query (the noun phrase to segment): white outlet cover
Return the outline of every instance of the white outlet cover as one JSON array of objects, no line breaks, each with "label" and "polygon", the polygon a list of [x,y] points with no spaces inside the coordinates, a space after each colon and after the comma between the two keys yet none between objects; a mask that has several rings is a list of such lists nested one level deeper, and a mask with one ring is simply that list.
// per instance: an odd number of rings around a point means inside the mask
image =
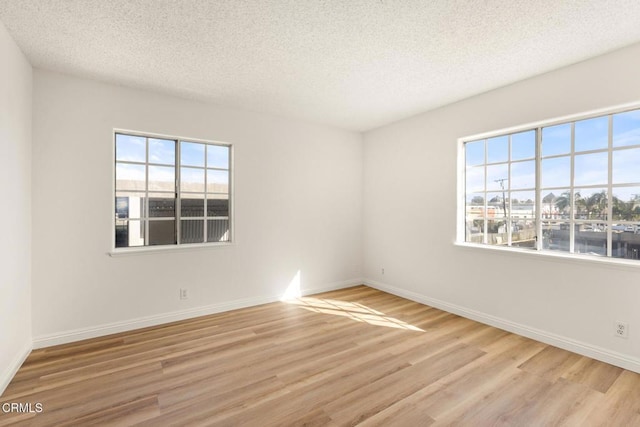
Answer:
[{"label": "white outlet cover", "polygon": [[628,338],[628,331],[629,327],[627,322],[616,321],[614,325],[614,331],[615,336],[622,338]]}]

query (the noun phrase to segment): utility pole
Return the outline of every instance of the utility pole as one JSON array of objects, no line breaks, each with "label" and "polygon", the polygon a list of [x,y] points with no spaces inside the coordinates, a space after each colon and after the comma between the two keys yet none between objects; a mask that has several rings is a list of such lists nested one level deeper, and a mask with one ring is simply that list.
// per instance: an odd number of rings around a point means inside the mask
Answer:
[{"label": "utility pole", "polygon": [[499,179],[497,179],[493,182],[499,182],[502,190],[502,197],[503,213],[505,218],[507,218],[506,211],[506,202],[505,193],[504,182],[508,180],[509,179],[503,178]]}]

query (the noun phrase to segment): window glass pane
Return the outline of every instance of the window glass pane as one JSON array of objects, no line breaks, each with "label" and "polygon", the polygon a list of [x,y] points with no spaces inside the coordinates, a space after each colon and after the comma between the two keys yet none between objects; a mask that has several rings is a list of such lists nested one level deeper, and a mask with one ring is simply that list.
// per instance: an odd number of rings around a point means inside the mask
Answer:
[{"label": "window glass pane", "polygon": [[[484,205],[484,197],[483,193],[467,193],[466,198],[466,206],[483,207]],[[484,217],[484,214],[479,216]]]},{"label": "window glass pane", "polygon": [[116,247],[131,247],[144,246],[144,234],[145,236],[144,227],[145,221],[141,220],[117,220],[115,227],[115,237]]},{"label": "window glass pane", "polygon": [[531,248],[535,248],[536,244],[535,200],[536,195],[535,191],[517,191],[510,193],[508,207],[510,204],[509,213],[511,221],[511,236],[512,246]]},{"label": "window glass pane", "polygon": [[636,259],[640,259],[640,187],[627,187],[623,188],[614,188],[613,207],[613,221],[626,221],[623,223],[614,225],[612,231],[612,256],[617,258]]},{"label": "window glass pane", "polygon": [[612,152],[612,168],[612,179],[614,184],[631,183],[640,183],[640,148],[635,148],[633,149],[617,150]]},{"label": "window glass pane", "polygon": [[511,218],[512,232],[511,239],[513,247],[518,247],[536,249],[536,221],[533,219],[526,220],[515,218]]},{"label": "window glass pane", "polygon": [[227,171],[211,170],[207,170],[207,192],[220,193],[228,193],[229,187],[229,174]]},{"label": "window glass pane", "polygon": [[579,155],[575,155],[574,168],[575,168],[574,185],[578,186],[589,185],[600,185],[608,183],[608,152],[602,152],[598,153]]},{"label": "window glass pane", "polygon": [[[613,219],[617,221],[632,221],[635,223],[640,223],[640,186],[636,187],[615,187],[613,188],[612,209]],[[640,234],[640,230],[636,227],[633,231]]]},{"label": "window glass pane", "polygon": [[561,125],[546,127],[542,129],[542,155],[545,156],[569,153],[571,149],[571,124],[563,124]]},{"label": "window glass pane", "polygon": [[137,165],[121,163],[116,163],[116,190],[145,190],[145,165]]},{"label": "window glass pane", "polygon": [[181,243],[203,243],[204,239],[204,220],[181,220]]},{"label": "window glass pane", "polygon": [[124,247],[128,247],[128,221],[126,220],[116,219],[115,224],[115,248]]},{"label": "window glass pane", "polygon": [[115,205],[115,218],[118,219],[129,218],[129,197],[125,197],[119,196],[116,192]]},{"label": "window glass pane", "polygon": [[483,218],[484,216],[484,197],[483,193],[467,193],[466,197],[467,215],[473,215],[474,217]]},{"label": "window glass pane", "polygon": [[640,144],[640,109],[613,115],[613,147],[626,146]]},{"label": "window glass pane", "polygon": [[181,217],[204,217],[204,195],[190,194],[188,195],[183,195],[181,199]]},{"label": "window glass pane", "polygon": [[499,165],[493,165],[487,166],[487,190],[508,189],[508,164],[501,164]]},{"label": "window glass pane", "polygon": [[175,244],[176,242],[175,220],[149,220],[149,245],[160,245]]},{"label": "window glass pane", "polygon": [[116,192],[115,197],[115,218],[119,218],[123,219],[128,218],[140,218],[144,216],[145,212],[144,208],[145,198],[145,192]]},{"label": "window glass pane", "polygon": [[479,141],[469,142],[465,144],[466,166],[480,165],[485,163],[485,152],[484,139]]},{"label": "window glass pane", "polygon": [[483,243],[484,235],[484,219],[467,220],[466,223],[465,242],[476,243],[480,244]]},{"label": "window glass pane", "polygon": [[483,193],[469,193],[466,197],[466,211],[465,215],[466,229],[466,236],[465,241],[475,243],[483,243],[484,218],[485,214],[484,201],[485,201]]},{"label": "window glass pane", "polygon": [[511,189],[535,188],[535,161],[528,161],[524,162],[516,162],[511,164],[511,178],[510,185]]},{"label": "window glass pane", "polygon": [[570,157],[566,156],[567,157],[560,157],[556,158],[544,159],[541,162],[541,180],[543,188],[564,187],[569,186],[570,182]]},{"label": "window glass pane", "polygon": [[149,217],[175,217],[175,212],[176,202],[175,193],[149,193]]},{"label": "window glass pane", "polygon": [[504,162],[508,160],[508,136],[503,136],[491,138],[487,140],[487,153],[488,159],[487,163]]},{"label": "window glass pane", "polygon": [[146,138],[121,134],[116,134],[116,160],[125,161],[142,162],[146,162]]},{"label": "window glass pane", "polygon": [[575,215],[575,219],[598,220],[607,221],[607,191],[602,187],[601,189],[576,189],[574,193]]},{"label": "window glass pane", "polygon": [[570,216],[572,199],[571,194],[569,189],[561,189],[554,192],[543,193],[541,208],[541,218],[549,220],[564,219],[568,219]]},{"label": "window glass pane", "polygon": [[515,192],[511,192],[509,197],[510,207],[509,215],[513,220],[520,221],[530,221],[535,219],[535,191],[519,191]]},{"label": "window glass pane", "polygon": [[211,220],[211,219],[207,221],[207,242],[225,242],[229,241],[229,221],[225,219],[223,220]]},{"label": "window glass pane", "polygon": [[155,166],[149,166],[149,191],[175,191],[175,167]]},{"label": "window glass pane", "polygon": [[200,143],[181,142],[180,161],[182,166],[199,166],[204,167],[205,161],[205,145]]},{"label": "window glass pane", "polygon": [[508,204],[506,198],[507,192],[498,192],[496,193],[487,193],[487,203],[486,214],[485,214],[487,218],[506,218],[508,215]]},{"label": "window glass pane", "polygon": [[145,193],[131,193],[117,192],[115,200],[115,210],[116,218],[122,219],[127,218],[140,218],[144,217],[144,209]]},{"label": "window glass pane", "polygon": [[626,231],[621,237],[621,241],[613,241],[612,254],[613,257],[618,258],[632,259],[636,260],[640,259],[640,237],[637,232],[633,234]]},{"label": "window glass pane", "polygon": [[204,183],[205,181],[204,177],[205,169],[185,168],[184,166],[181,170],[180,183],[181,187],[181,191],[186,192],[197,192],[201,193],[205,191],[205,187]]},{"label": "window glass pane", "polygon": [[480,191],[484,190],[484,165],[479,167],[475,167],[467,168],[466,173],[466,191],[469,192]]},{"label": "window glass pane", "polygon": [[523,132],[511,135],[511,142],[512,146],[511,151],[511,160],[517,160],[531,158],[535,158],[535,152],[536,134],[534,130]]},{"label": "window glass pane", "polygon": [[508,244],[507,227],[507,222],[506,218],[501,218],[497,219],[487,219],[487,243],[491,245],[505,246]]},{"label": "window glass pane", "polygon": [[207,167],[215,168],[229,169],[229,147],[225,146],[211,145],[206,145],[207,159]]},{"label": "window glass pane", "polygon": [[604,116],[575,122],[575,151],[583,151],[599,149],[604,149],[608,147],[608,116]]},{"label": "window glass pane", "polygon": [[585,223],[577,225],[575,235],[574,252],[580,254],[606,256],[607,254],[607,240],[606,223]]},{"label": "window glass pane", "polygon": [[569,222],[551,222],[543,221],[542,226],[543,241],[542,245],[544,250],[551,250],[568,252],[570,249],[569,236],[570,238],[570,226]]},{"label": "window glass pane", "polygon": [[170,165],[175,165],[175,141],[172,140],[156,139],[149,138],[149,163],[154,163]]},{"label": "window glass pane", "polygon": [[222,216],[224,217],[229,216],[229,203],[228,196],[220,195],[213,196],[208,194],[207,205],[207,216],[212,217],[217,217]]}]

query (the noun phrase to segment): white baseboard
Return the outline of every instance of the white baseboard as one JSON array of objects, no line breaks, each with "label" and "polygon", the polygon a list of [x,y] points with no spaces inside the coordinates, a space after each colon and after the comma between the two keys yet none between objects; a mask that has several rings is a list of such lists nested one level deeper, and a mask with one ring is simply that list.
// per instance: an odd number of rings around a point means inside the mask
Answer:
[{"label": "white baseboard", "polygon": [[[250,307],[273,302],[280,301],[281,296],[268,296],[247,298],[167,313],[143,317],[91,327],[78,329],[35,337],[33,343],[33,348],[36,349],[88,339],[158,325],[243,308]],[[319,287],[300,290],[303,295],[307,295],[351,287],[362,284],[362,279],[358,278],[329,284]]]},{"label": "white baseboard", "polygon": [[369,279],[363,279],[364,284],[373,288],[411,300],[443,310],[473,320],[560,348],[632,371],[640,374],[640,359],[638,358],[586,343],[504,319],[471,309],[429,297]]},{"label": "white baseboard", "polygon": [[31,352],[33,348],[31,343],[27,343],[20,352],[18,352],[11,363],[7,367],[0,375],[0,396],[2,396],[7,387],[19,369]]}]

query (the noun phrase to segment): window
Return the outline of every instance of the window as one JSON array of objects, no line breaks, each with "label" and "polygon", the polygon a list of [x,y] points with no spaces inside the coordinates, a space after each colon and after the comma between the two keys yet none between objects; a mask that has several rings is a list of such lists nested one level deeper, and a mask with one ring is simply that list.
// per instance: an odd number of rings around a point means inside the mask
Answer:
[{"label": "window", "polygon": [[231,242],[231,207],[230,202],[231,166],[231,145],[143,135],[130,133],[115,132],[115,248]]},{"label": "window", "polygon": [[640,108],[539,126],[510,133],[462,141],[464,150],[464,242],[479,244],[620,258],[640,259],[640,135]]}]

